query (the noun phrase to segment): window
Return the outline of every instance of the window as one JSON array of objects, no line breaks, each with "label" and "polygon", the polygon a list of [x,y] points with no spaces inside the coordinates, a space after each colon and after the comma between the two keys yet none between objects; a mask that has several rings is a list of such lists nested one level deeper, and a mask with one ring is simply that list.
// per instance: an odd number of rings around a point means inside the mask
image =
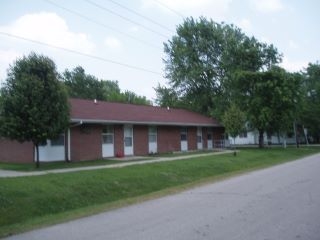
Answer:
[{"label": "window", "polygon": [[53,139],[51,139],[51,146],[64,146],[64,138],[65,138],[64,134],[60,134],[57,138]]},{"label": "window", "polygon": [[148,138],[150,143],[156,143],[157,141],[157,128],[154,126],[150,126],[149,129]]},{"label": "window", "polygon": [[114,131],[113,126],[107,126],[103,128],[102,134],[102,138],[103,144],[113,144],[114,138]]},{"label": "window", "polygon": [[181,128],[181,133],[180,131],[181,135],[181,141],[187,141],[187,128]]},{"label": "window", "polygon": [[104,145],[105,144],[113,144],[113,135],[102,135]]},{"label": "window", "polygon": [[239,134],[239,138],[247,138],[247,131],[244,131]]},{"label": "window", "polygon": [[125,140],[125,147],[131,147],[132,145],[132,137],[125,137],[124,142]]}]

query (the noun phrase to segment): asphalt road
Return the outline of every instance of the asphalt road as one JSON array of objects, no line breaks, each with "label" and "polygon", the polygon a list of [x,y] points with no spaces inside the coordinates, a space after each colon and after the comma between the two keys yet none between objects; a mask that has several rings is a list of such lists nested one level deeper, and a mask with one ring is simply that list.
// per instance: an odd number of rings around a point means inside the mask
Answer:
[{"label": "asphalt road", "polygon": [[311,157],[236,177],[216,183],[210,184],[177,194],[153,200],[89,217],[15,236],[7,239],[56,239],[83,239],[96,240],[100,239],[139,240],[162,240],[166,239],[183,240],[209,239],[214,240],[226,239],[247,240],[292,240],[297,239],[320,240],[320,154]]}]

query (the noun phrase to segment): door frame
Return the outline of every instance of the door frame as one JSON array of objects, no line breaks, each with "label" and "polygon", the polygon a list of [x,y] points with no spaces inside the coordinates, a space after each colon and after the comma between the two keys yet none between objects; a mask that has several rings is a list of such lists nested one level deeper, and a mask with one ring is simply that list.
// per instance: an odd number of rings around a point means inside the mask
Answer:
[{"label": "door frame", "polygon": [[[134,155],[134,148],[133,131],[133,125],[124,125],[123,129],[124,135],[124,155],[127,156]],[[127,145],[128,144],[130,140],[129,140],[131,137],[131,146]]]},{"label": "door frame", "polygon": [[197,127],[197,148],[198,150],[202,150],[203,148],[203,138],[202,127]]},{"label": "door frame", "polygon": [[187,127],[182,127],[180,130],[180,145],[181,151],[188,151],[188,131]]},{"label": "door frame", "polygon": [[[157,126],[156,126],[153,125],[148,127],[148,150],[149,154],[152,154],[157,153],[158,149],[157,151],[158,146],[156,145],[158,145],[157,136],[158,135]],[[151,140],[156,140],[154,141],[149,141]],[[153,138],[155,139],[152,139]]]},{"label": "door frame", "polygon": [[[102,156],[103,158],[108,157],[113,157],[114,155],[114,129],[113,125],[105,125],[102,130]],[[110,141],[112,139],[112,143],[107,142]],[[110,138],[111,136],[112,138]]]}]

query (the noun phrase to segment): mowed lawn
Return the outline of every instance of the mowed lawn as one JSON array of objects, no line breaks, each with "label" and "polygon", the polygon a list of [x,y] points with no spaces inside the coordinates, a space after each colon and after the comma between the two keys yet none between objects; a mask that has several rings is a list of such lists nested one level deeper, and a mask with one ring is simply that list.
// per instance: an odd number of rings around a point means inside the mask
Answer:
[{"label": "mowed lawn", "polygon": [[206,182],[210,182],[219,179],[252,170],[270,166],[303,157],[320,151],[320,147],[304,147],[299,149],[293,148],[284,149],[280,148],[260,149],[242,149],[235,158],[232,153],[221,155],[215,155],[176,161],[139,165],[121,168],[107,169],[26,177],[10,178],[0,178],[0,237],[38,227],[96,213],[105,210],[167,194]]}]

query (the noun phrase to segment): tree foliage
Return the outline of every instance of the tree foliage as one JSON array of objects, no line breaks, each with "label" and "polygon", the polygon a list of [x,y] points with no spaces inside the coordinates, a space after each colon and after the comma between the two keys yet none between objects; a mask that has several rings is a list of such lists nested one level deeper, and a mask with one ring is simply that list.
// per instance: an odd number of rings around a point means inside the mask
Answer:
[{"label": "tree foliage", "polygon": [[283,57],[273,45],[260,42],[255,37],[249,37],[235,26],[222,23],[218,23],[202,18],[196,20],[188,17],[177,29],[176,35],[164,45],[165,59],[165,75],[168,80],[168,86],[160,86],[156,87],[157,103],[162,106],[166,105],[184,107],[221,119],[225,110],[233,103],[237,103],[247,115],[249,124],[259,131],[259,141],[261,148],[263,144],[263,135],[266,131],[269,134],[277,133],[285,136],[290,130],[294,121],[299,120],[306,124],[312,133],[319,133],[318,125],[319,117],[319,99],[317,94],[319,87],[319,65],[310,64],[304,76],[306,86],[302,88],[302,76],[298,73],[289,73],[277,66]]},{"label": "tree foliage", "polygon": [[225,128],[227,133],[233,138],[234,138],[240,134],[244,129],[245,127],[246,117],[243,111],[241,111],[239,107],[234,104],[231,104],[231,105],[225,112],[222,118],[222,122]]},{"label": "tree foliage", "polygon": [[91,75],[85,73],[85,70],[81,67],[79,66],[70,71],[67,69],[63,72],[62,76],[63,80],[64,83],[67,88],[69,96],[76,98],[95,99],[99,100],[103,100],[104,96],[102,83],[95,77]]},{"label": "tree foliage", "polygon": [[178,101],[187,103],[188,108],[206,114],[212,113],[219,118],[224,111],[226,105],[230,104],[233,97],[233,73],[240,70],[257,71],[268,68],[272,65],[280,61],[281,56],[273,45],[269,45],[258,42],[254,37],[248,37],[237,27],[223,23],[219,24],[204,18],[197,20],[188,17],[183,23],[177,27],[177,33],[171,40],[164,44],[164,51],[166,55],[164,60],[165,66],[165,75],[168,81],[170,91],[162,91],[161,87],[157,89],[157,101],[163,104],[168,97],[167,93],[171,92],[171,96],[177,96]]},{"label": "tree foliage", "polygon": [[[243,111],[239,110],[241,109],[233,103],[225,112],[222,118],[222,122],[225,128],[226,133],[228,133],[233,139],[235,145],[235,138],[244,130],[246,121],[246,117]],[[236,155],[236,151],[235,150],[234,155]]]},{"label": "tree foliage", "polygon": [[320,65],[318,62],[314,64],[310,63],[303,74],[304,86],[304,104],[303,109],[301,112],[301,120],[305,127],[308,129],[311,142],[320,142]]},{"label": "tree foliage", "polygon": [[126,90],[125,92],[121,92],[117,81],[104,80],[100,80],[96,77],[90,74],[86,74],[84,69],[80,65],[71,71],[67,69],[63,72],[62,77],[63,82],[68,90],[68,95],[75,98],[94,99],[108,101],[112,101],[137,104],[146,105],[152,104],[143,96],[139,96],[133,92]]},{"label": "tree foliage", "polygon": [[259,146],[263,148],[263,136],[264,132],[278,133],[281,132],[285,134],[292,125],[296,116],[301,97],[301,91],[299,90],[301,85],[301,78],[297,75],[288,73],[283,69],[279,67],[272,67],[271,69],[265,72],[259,72],[241,71],[237,73],[236,79],[237,79],[238,99],[243,109],[248,115],[248,119],[252,126],[259,131]]},{"label": "tree foliage", "polygon": [[[58,79],[58,75],[54,62],[47,57],[33,53],[16,61],[8,68],[8,75],[4,86],[1,90],[1,105],[0,109],[1,133],[2,136],[22,142],[27,141],[32,141],[38,153],[38,145],[47,140],[55,138],[68,127],[69,119],[69,110],[66,91]],[[37,166],[39,166],[39,153],[37,155]]]}]

